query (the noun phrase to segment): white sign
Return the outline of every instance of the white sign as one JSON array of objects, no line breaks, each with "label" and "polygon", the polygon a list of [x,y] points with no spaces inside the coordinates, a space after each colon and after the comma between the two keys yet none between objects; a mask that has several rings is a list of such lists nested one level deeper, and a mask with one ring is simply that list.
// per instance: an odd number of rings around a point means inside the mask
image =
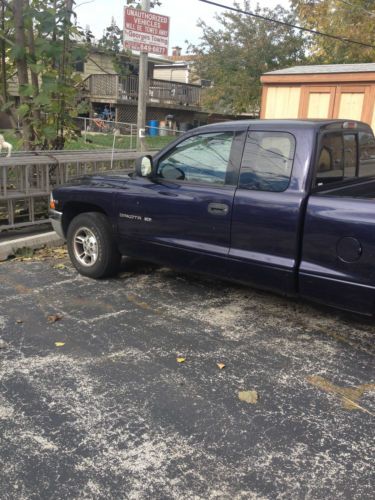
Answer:
[{"label": "white sign", "polygon": [[133,8],[126,7],[124,15],[124,48],[141,52],[147,52],[159,55],[167,56],[169,45],[169,34],[170,18],[162,15]]}]

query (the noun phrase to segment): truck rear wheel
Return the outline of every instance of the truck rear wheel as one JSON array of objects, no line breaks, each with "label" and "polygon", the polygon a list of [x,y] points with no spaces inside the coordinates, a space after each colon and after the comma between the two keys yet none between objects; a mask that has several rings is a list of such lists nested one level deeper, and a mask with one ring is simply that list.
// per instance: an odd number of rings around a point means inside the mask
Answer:
[{"label": "truck rear wheel", "polygon": [[118,251],[108,219],[104,214],[96,212],[87,212],[76,216],[69,225],[67,233],[67,243],[69,255],[73,264],[80,274],[95,279],[107,277],[114,275],[118,271],[120,266],[121,256]]}]

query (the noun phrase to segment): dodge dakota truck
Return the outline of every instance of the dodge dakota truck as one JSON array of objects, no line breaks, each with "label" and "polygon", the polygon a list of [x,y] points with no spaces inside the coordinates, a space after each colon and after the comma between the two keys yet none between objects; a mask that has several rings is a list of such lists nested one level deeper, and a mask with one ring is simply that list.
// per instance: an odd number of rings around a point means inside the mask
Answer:
[{"label": "dodge dakota truck", "polygon": [[371,127],[361,122],[340,120],[253,120],[230,122],[205,126],[190,131],[153,156],[145,156],[138,159],[134,173],[120,175],[108,174],[82,177],[52,191],[50,203],[50,214],[55,230],[66,239],[71,260],[78,271],[88,277],[99,278],[115,274],[123,255],[195,272],[201,272],[290,296],[297,296],[347,310],[373,316],[375,305],[375,141]]}]

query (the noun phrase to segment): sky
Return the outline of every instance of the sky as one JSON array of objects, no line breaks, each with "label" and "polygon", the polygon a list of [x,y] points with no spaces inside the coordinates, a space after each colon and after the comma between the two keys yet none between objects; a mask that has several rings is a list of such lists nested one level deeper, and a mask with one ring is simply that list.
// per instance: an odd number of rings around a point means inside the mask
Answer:
[{"label": "sky", "polygon": [[[212,26],[215,22],[214,19],[215,13],[222,11],[216,7],[203,3],[198,0],[162,0],[162,6],[152,10],[171,17],[170,40],[170,49],[177,45],[183,48],[185,53],[187,47],[186,40],[193,44],[198,42],[201,31],[196,25],[199,17]],[[126,1],[122,0],[76,0],[76,10],[78,18],[78,23],[83,27],[89,25],[91,30],[97,38],[101,37],[106,27],[110,25],[112,16],[116,19],[118,25],[122,28],[123,20],[123,11]],[[255,6],[257,2],[262,7],[274,8],[278,4],[288,8],[290,0],[254,0],[250,0],[250,7]],[[233,5],[233,0],[216,0],[217,2],[229,5]],[[236,0],[241,5],[244,0]]]}]

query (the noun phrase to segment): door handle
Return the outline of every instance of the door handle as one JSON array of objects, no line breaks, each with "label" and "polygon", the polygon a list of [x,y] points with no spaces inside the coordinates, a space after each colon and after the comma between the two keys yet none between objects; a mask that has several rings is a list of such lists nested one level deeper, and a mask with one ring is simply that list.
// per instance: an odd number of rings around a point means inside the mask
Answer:
[{"label": "door handle", "polygon": [[223,216],[228,214],[229,212],[229,206],[225,204],[219,203],[209,203],[208,208],[208,212],[213,215],[221,215]]}]

